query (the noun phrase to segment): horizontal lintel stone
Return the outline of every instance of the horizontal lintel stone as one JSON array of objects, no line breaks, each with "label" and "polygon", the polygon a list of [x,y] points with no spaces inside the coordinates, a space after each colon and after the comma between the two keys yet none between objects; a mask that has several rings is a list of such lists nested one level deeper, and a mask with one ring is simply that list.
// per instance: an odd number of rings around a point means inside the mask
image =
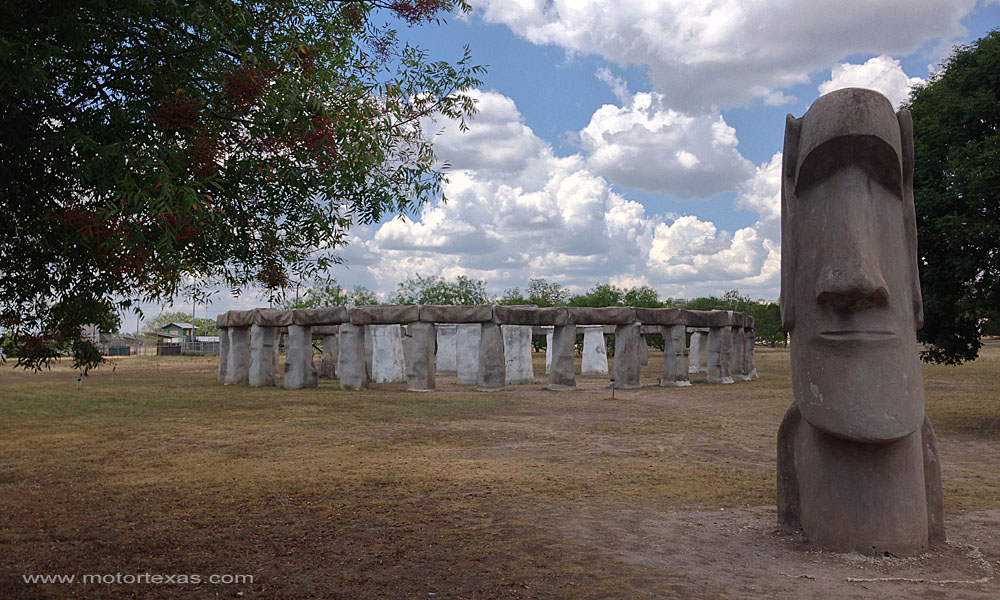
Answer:
[{"label": "horizontal lintel stone", "polygon": [[488,322],[493,321],[493,305],[420,305],[419,310],[419,320],[423,322],[438,323],[465,323]]},{"label": "horizontal lintel stone", "polygon": [[419,320],[419,305],[389,305],[387,306],[373,306],[351,307],[349,316],[351,324],[357,326],[380,324],[408,324]]},{"label": "horizontal lintel stone", "polygon": [[337,307],[330,307],[306,309],[297,309],[292,311],[292,324],[300,326],[331,325],[338,325],[342,323],[348,322],[348,308],[341,306]]},{"label": "horizontal lintel stone", "polygon": [[292,310],[287,310],[260,308],[256,308],[251,311],[252,324],[267,327],[286,327],[292,324]]},{"label": "horizontal lintel stone", "polygon": [[252,310],[232,310],[228,312],[228,327],[247,327],[252,325]]},{"label": "horizontal lintel stone", "polygon": [[589,325],[587,324],[615,325],[628,324],[636,322],[636,315],[637,309],[630,307],[568,307],[569,321],[574,324]]},{"label": "horizontal lintel stone", "polygon": [[661,326],[665,326],[683,324],[687,324],[686,319],[688,315],[684,314],[694,312],[675,308],[635,308],[637,320],[644,325]]},{"label": "horizontal lintel stone", "polygon": [[567,307],[555,307],[533,308],[510,306],[495,306],[493,310],[493,321],[499,324],[544,326],[543,325],[561,326],[569,323]]}]

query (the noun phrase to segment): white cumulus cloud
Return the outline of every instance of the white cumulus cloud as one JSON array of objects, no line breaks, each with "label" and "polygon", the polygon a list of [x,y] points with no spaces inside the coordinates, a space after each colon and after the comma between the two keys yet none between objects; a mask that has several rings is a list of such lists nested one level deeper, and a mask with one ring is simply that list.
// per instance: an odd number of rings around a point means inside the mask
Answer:
[{"label": "white cumulus cloud", "polygon": [[790,100],[776,91],[809,81],[809,74],[823,71],[847,57],[858,53],[908,55],[930,42],[952,41],[966,32],[960,21],[976,6],[975,0],[843,0],[839,2],[816,2],[812,0],[784,0],[773,2],[748,2],[744,0],[651,0],[624,3],[618,0],[474,0],[484,21],[504,24],[531,43],[557,45],[572,53],[596,54],[620,65],[647,65],[655,90],[663,94],[671,107],[693,113],[713,107],[730,108],[758,99],[773,105]]},{"label": "white cumulus cloud", "polygon": [[[771,163],[757,168],[746,164],[747,181],[731,183],[741,207],[762,212],[762,222],[734,232],[718,229],[715,224],[690,216],[651,215],[644,206],[614,191],[608,179],[595,171],[585,153],[561,158],[528,128],[511,100],[494,92],[477,92],[481,111],[466,133],[455,132],[449,122],[437,154],[456,165],[444,190],[449,202],[426,205],[416,219],[388,221],[372,228],[345,249],[344,256],[349,268],[354,257],[361,258],[361,282],[375,289],[392,290],[396,283],[416,274],[452,277],[463,275],[484,279],[495,290],[525,284],[530,277],[543,277],[580,292],[606,281],[622,285],[650,284],[664,296],[693,297],[735,287],[768,297],[777,297],[776,263],[779,246],[767,225],[772,209],[766,201]],[[709,169],[714,155],[699,146],[673,146],[667,159],[688,151],[701,162],[678,163],[676,169]],[[504,152],[475,154],[471,151],[483,145],[522,149],[523,154]],[[722,134],[712,134],[726,148],[732,147]],[[710,133],[715,121],[702,127]],[[780,166],[780,155],[771,162]]]},{"label": "white cumulus cloud", "polygon": [[707,198],[732,189],[752,174],[753,166],[737,150],[738,142],[735,131],[717,112],[697,116],[682,113],[666,107],[661,93],[636,93],[624,107],[604,105],[593,114],[589,123],[580,133],[581,146],[587,154],[587,164],[593,171],[626,188],[635,188],[666,195],[676,199]]},{"label": "white cumulus cloud", "polygon": [[822,95],[842,88],[855,87],[873,89],[885,95],[891,102],[893,106],[897,107],[908,98],[910,88],[925,81],[919,77],[908,77],[903,70],[898,60],[884,54],[872,58],[862,64],[842,63],[833,68],[831,74],[831,79],[820,84],[817,88]]}]

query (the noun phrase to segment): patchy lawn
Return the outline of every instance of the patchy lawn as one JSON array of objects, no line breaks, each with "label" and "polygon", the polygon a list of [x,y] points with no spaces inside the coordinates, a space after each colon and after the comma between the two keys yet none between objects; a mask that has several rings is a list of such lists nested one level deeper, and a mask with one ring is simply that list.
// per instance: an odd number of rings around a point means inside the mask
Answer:
[{"label": "patchy lawn", "polygon": [[[994,572],[1000,563],[1000,347],[986,347],[979,361],[959,367],[924,366],[927,408],[941,444],[949,545],[916,559],[879,559],[805,551],[798,540],[780,536],[775,531],[775,435],[782,415],[791,401],[787,351],[758,349],[760,380],[726,386],[707,385],[701,374],[689,388],[656,388],[663,355],[653,352],[640,390],[618,391],[612,401],[604,377],[579,377],[577,392],[546,392],[543,355],[536,355],[536,382],[491,395],[439,376],[437,392],[408,394],[401,383],[349,394],[326,380],[315,390],[248,389],[218,385],[211,358],[133,357],[91,373],[76,391],[76,374],[62,364],[40,375],[0,367],[0,598],[205,598],[416,598],[827,597],[992,598],[1000,595]],[[133,576],[145,574],[178,576],[170,583],[25,584],[24,574]],[[210,575],[252,575],[252,582],[210,584]]]}]

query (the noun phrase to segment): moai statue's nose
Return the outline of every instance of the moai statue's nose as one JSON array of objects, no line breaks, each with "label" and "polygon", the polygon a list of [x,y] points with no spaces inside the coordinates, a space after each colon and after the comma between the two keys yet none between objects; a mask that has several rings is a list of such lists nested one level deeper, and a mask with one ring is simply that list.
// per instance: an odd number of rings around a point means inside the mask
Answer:
[{"label": "moai statue's nose", "polygon": [[821,271],[817,285],[817,300],[839,312],[855,312],[867,309],[887,306],[890,299],[887,285],[875,257],[863,251],[863,246],[856,244],[850,244],[832,253],[827,263]]}]

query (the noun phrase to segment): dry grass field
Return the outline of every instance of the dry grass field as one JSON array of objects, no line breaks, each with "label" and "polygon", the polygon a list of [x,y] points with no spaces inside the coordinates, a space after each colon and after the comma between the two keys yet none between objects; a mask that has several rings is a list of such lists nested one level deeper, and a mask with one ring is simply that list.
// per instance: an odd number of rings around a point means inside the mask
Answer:
[{"label": "dry grass field", "polygon": [[[0,598],[866,598],[1000,598],[1000,347],[987,347],[978,361],[959,367],[924,366],[927,408],[941,445],[949,543],[915,559],[819,553],[775,531],[775,438],[780,419],[791,400],[788,355],[784,350],[758,350],[759,381],[723,386],[707,385],[699,375],[688,389],[655,387],[663,356],[653,351],[642,389],[608,394],[606,378],[579,377],[577,392],[545,392],[545,380],[487,395],[440,376],[436,393],[406,393],[402,384],[378,385],[362,393],[341,392],[335,382],[322,381],[319,389],[291,391],[226,387],[217,384],[212,358],[126,357],[89,375],[77,391],[75,373],[62,364],[38,375],[0,366]],[[83,574],[132,575],[175,575],[175,581],[159,583],[81,583]],[[77,575],[76,583],[27,584],[24,575]],[[207,581],[209,575],[252,575],[253,580],[232,584]],[[543,373],[543,355],[536,355],[536,373]]]}]

